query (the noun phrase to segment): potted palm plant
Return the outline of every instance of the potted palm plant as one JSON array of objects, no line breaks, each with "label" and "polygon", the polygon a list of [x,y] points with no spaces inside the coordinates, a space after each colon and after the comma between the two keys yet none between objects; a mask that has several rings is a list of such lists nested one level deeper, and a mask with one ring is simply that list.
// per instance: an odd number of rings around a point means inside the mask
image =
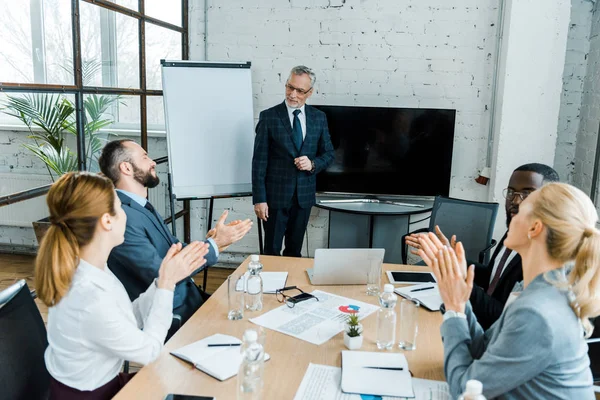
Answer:
[{"label": "potted palm plant", "polygon": [[363,328],[359,321],[359,317],[357,313],[353,313],[355,314],[351,314],[347,317],[346,326],[344,332],[344,343],[346,347],[350,350],[354,350],[359,349],[362,347],[363,338],[362,334],[363,332]]},{"label": "potted palm plant", "polygon": [[[43,162],[52,181],[67,172],[77,170],[77,155],[67,146],[67,138],[71,135],[76,136],[77,132],[76,128],[75,107],[67,98],[59,94],[37,93],[17,96],[8,96],[2,111],[20,120],[29,130],[28,138],[30,142],[23,144],[34,156]],[[107,139],[109,133],[99,131],[111,124],[112,120],[104,118],[105,114],[112,105],[120,100],[120,96],[112,96],[91,94],[87,96],[84,101],[85,116],[84,127],[86,158],[88,169],[97,170],[97,160],[99,153]],[[32,222],[38,243],[49,226],[48,218]]]}]

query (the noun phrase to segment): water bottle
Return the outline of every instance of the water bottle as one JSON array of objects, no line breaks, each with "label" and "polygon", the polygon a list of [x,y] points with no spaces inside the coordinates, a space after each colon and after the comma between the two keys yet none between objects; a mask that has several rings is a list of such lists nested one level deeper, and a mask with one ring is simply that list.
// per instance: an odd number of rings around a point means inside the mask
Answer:
[{"label": "water bottle", "polygon": [[466,383],[466,387],[464,393],[456,400],[486,400],[485,396],[482,393],[483,389],[481,381],[476,380],[468,380]]},{"label": "water bottle", "polygon": [[255,254],[254,254],[252,255],[251,256],[251,261],[250,261],[248,269],[254,268],[258,269],[258,273],[260,274],[262,272],[263,268],[263,266],[259,259],[259,255]]},{"label": "water bottle", "polygon": [[394,292],[394,286],[391,284],[384,284],[384,291],[379,296],[380,309],[378,310],[377,319],[377,340],[376,342],[378,349],[391,349],[395,343],[396,321],[397,320],[395,308],[397,300],[397,296]]},{"label": "water bottle", "polygon": [[258,255],[252,255],[251,260],[248,266],[248,276],[246,280],[246,300],[245,298],[246,309],[250,311],[262,311],[262,305],[263,283],[260,273],[262,269],[262,265],[259,261]]},{"label": "water bottle", "polygon": [[264,360],[264,350],[262,346],[258,341],[258,335],[256,330],[249,329],[244,332],[242,350],[242,361],[238,372],[237,381],[238,385],[237,396],[237,400],[260,400],[263,384]]}]

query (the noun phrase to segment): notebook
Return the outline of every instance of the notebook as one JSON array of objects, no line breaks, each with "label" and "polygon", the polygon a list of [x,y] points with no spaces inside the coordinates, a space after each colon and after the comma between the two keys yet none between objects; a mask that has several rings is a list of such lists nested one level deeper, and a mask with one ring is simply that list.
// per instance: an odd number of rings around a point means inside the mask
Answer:
[{"label": "notebook", "polygon": [[393,292],[405,298],[419,301],[420,304],[431,311],[439,311],[440,307],[443,302],[441,298],[437,284],[429,283],[413,285],[397,288]]},{"label": "notebook", "polygon": [[[232,336],[221,334],[215,334],[201,340],[175,350],[170,352],[170,354],[192,364],[199,370],[221,381],[227,380],[237,374],[242,361],[242,357],[239,346],[231,347],[207,347],[208,344],[225,343],[242,343],[240,339]],[[265,362],[271,357],[265,352]]]},{"label": "notebook", "polygon": [[[288,275],[288,272],[261,272],[260,275],[263,280],[263,294],[275,294],[278,289],[285,287]],[[249,275],[248,270],[244,275],[244,280],[240,280],[236,286],[236,290],[240,291],[244,290],[244,281]]]},{"label": "notebook", "polygon": [[[405,356],[401,353],[390,353],[359,351],[342,351],[342,359],[341,388],[344,393],[351,393],[364,395],[383,396],[391,396],[409,398],[414,398],[415,396],[412,384],[412,380]],[[380,369],[382,368],[400,368],[398,369]]]}]

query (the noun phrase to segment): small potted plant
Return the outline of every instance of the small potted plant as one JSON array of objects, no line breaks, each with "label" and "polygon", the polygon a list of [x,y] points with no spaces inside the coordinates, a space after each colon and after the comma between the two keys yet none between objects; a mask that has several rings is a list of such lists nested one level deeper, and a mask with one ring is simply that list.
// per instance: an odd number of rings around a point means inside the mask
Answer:
[{"label": "small potted plant", "polygon": [[354,350],[359,349],[362,347],[363,338],[362,334],[363,330],[362,324],[359,323],[359,317],[357,313],[348,315],[346,326],[344,333],[344,343],[346,347],[350,350]]}]

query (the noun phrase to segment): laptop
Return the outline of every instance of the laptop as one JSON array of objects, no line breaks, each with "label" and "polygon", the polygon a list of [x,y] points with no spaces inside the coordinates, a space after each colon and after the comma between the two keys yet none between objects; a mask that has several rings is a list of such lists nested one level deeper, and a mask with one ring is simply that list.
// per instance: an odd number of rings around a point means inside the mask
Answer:
[{"label": "laptop", "polygon": [[385,249],[381,248],[374,249],[370,248],[361,248],[357,249],[315,249],[314,262],[313,268],[306,269],[311,285],[332,285],[363,284],[367,284],[367,272],[369,268],[369,259],[375,258],[382,262],[384,257]]}]

